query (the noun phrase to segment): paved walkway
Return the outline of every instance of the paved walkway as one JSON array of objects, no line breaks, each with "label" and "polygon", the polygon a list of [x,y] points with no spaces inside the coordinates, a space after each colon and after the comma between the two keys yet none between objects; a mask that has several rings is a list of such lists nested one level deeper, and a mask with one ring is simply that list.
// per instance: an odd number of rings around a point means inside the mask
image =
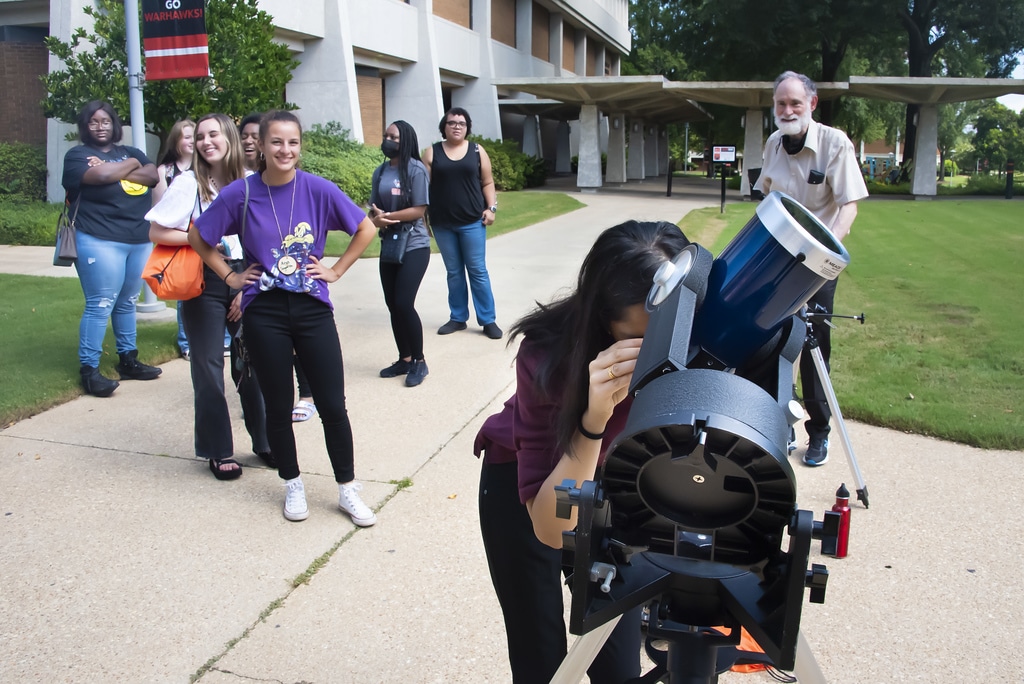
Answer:
[{"label": "paved walkway", "polygon": [[[124,382],[111,399],[83,397],[0,431],[0,682],[186,682],[198,674],[204,684],[248,682],[509,682],[500,613],[488,581],[476,516],[477,463],[470,451],[478,425],[513,391],[513,351],[481,334],[478,328],[442,338],[432,333],[447,317],[443,266],[435,255],[418,298],[431,374],[419,389],[376,376],[395,354],[374,260],[362,260],[332,288],[346,361],[346,387],[355,434],[358,478],[365,483],[364,498],[379,510],[376,527],[357,530],[340,512],[318,420],[295,426],[312,515],[299,525],[281,518],[282,482],[251,455],[241,420],[235,423],[236,452],[246,467],[241,480],[218,483],[192,454],[191,389],[186,361],[170,361],[156,382]],[[854,508],[849,558],[822,560],[832,572],[825,605],[804,605],[803,629],[829,682],[1022,682],[1024,671],[1017,650],[1022,597],[1018,563],[1024,552],[1019,475],[1022,453],[983,451],[851,423],[850,430],[871,495],[872,509]],[[571,284],[583,255],[601,229],[630,218],[678,221],[691,208],[716,204],[714,194],[679,192],[669,200],[661,187],[576,195],[587,208],[489,242],[489,262],[502,327]],[[800,506],[821,515],[850,473],[839,449],[830,464],[814,470],[796,466]],[[51,275],[50,250],[0,248],[0,270]],[[724,682],[772,681],[763,675],[726,675]]]}]

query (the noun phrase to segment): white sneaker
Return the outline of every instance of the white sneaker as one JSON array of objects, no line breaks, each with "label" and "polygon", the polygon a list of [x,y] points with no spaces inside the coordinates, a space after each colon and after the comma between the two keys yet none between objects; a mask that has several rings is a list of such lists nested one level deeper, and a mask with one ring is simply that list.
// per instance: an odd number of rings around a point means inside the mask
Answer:
[{"label": "white sneaker", "polygon": [[290,521],[304,521],[308,516],[308,510],[303,483],[300,477],[285,482],[286,492],[286,496],[283,509],[283,514],[286,519]]},{"label": "white sneaker", "polygon": [[374,525],[377,519],[372,510],[363,502],[358,493],[363,488],[361,483],[354,482],[347,484],[339,484],[339,508],[350,516],[353,523],[358,526],[365,527]]}]

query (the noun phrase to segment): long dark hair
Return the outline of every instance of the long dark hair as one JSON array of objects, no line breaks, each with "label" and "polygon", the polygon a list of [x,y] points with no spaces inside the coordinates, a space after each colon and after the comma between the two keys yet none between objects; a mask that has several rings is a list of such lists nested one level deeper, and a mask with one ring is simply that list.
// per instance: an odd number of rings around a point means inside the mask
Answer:
[{"label": "long dark hair", "polygon": [[421,161],[420,157],[418,139],[414,128],[404,120],[397,120],[392,123],[399,131],[399,148],[397,168],[399,175],[402,197],[401,209],[411,205],[412,186],[409,177],[410,159]]},{"label": "long dark hair", "polygon": [[[89,128],[89,121],[96,112],[101,110],[107,113],[112,121],[111,144],[119,143],[123,136],[123,129],[121,121],[111,104],[105,101],[93,100],[85,105],[78,116],[77,123],[79,138],[84,144],[92,146],[96,144]],[[144,147],[143,143],[140,148]]]},{"label": "long dark hair", "polygon": [[511,328],[509,341],[521,334],[545,350],[535,378],[535,387],[539,394],[557,403],[560,407],[556,424],[557,447],[564,452],[571,451],[571,441],[588,401],[589,383],[589,362],[615,341],[610,330],[611,322],[621,320],[629,306],[644,303],[658,268],[690,243],[676,225],[666,222],[645,222],[629,221],[603,231],[583,262],[575,291],[547,305],[538,303],[538,308],[515,323]]}]

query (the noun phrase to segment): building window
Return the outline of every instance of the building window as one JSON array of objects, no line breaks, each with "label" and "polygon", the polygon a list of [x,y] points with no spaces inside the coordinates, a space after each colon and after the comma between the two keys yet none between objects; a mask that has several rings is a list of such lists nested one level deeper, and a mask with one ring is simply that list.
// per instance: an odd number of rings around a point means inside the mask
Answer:
[{"label": "building window", "polygon": [[533,57],[546,61],[550,61],[550,14],[547,9],[534,2],[532,8],[532,46],[531,50]]},{"label": "building window", "polygon": [[471,0],[434,0],[433,5],[433,11],[434,15],[452,22],[468,29],[472,28]]},{"label": "building window", "polygon": [[516,48],[516,0],[491,0],[491,39]]}]

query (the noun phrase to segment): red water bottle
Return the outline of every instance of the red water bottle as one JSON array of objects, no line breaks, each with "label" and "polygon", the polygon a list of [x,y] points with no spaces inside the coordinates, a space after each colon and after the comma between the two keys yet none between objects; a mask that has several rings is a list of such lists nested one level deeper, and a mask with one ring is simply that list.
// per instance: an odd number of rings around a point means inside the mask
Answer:
[{"label": "red water bottle", "polygon": [[834,557],[839,558],[847,557],[848,550],[851,510],[849,503],[849,499],[850,495],[844,482],[836,492],[836,502],[831,511],[840,513],[840,520],[836,552]]}]

